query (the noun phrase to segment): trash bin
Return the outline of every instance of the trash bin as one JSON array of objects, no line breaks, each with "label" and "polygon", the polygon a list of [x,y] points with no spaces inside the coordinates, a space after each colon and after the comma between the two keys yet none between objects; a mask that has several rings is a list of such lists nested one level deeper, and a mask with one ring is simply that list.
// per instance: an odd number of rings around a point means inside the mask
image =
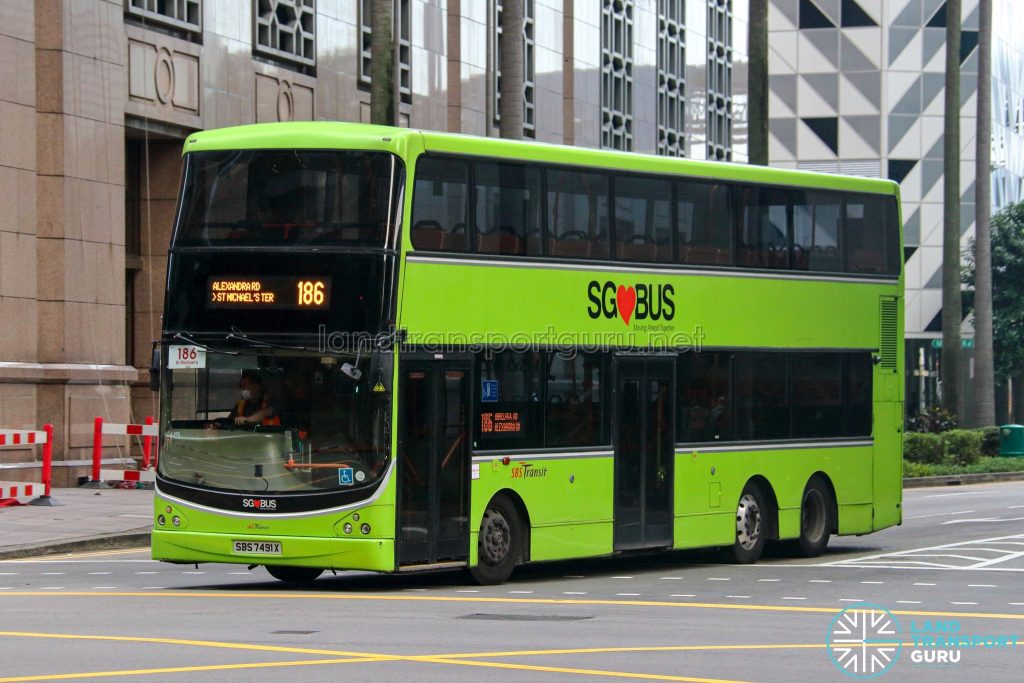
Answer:
[{"label": "trash bin", "polygon": [[1015,424],[1005,425],[1000,427],[1000,456],[1024,456],[1024,426]]}]

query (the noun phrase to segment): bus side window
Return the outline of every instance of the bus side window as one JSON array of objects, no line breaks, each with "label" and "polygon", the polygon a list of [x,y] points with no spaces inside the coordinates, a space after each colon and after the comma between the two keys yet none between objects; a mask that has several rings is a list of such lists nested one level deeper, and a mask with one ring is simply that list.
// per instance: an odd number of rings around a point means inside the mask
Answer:
[{"label": "bus side window", "polygon": [[779,269],[788,267],[789,253],[789,245],[787,213],[788,192],[769,188],[746,187],[741,191],[743,220],[740,228],[737,257],[739,266],[751,268],[766,268]]},{"label": "bus side window", "polygon": [[699,352],[693,351],[681,354],[677,363],[678,383],[678,400],[677,442],[698,442],[729,441],[733,439],[732,398],[731,392],[732,352]]},{"label": "bus side window", "polygon": [[824,272],[836,272],[842,270],[839,255],[839,230],[842,204],[839,195],[817,192],[794,192],[794,246],[792,267],[796,270],[806,270]]},{"label": "bus side window", "polygon": [[844,213],[843,240],[847,272],[853,273],[898,275],[902,260],[898,246],[898,229],[894,225],[890,230],[890,224],[896,221],[896,212],[893,200],[884,197],[870,196],[859,196],[852,199],[847,199]]},{"label": "bus side window", "polygon": [[620,176],[615,179],[615,233],[614,237],[615,257],[622,260],[648,262],[663,262],[672,260],[671,200],[672,188],[670,182],[637,176]]},{"label": "bus side window", "polygon": [[421,157],[417,163],[414,191],[411,239],[414,247],[418,249],[449,251],[466,251],[468,244],[467,224],[468,218],[468,163],[462,160],[439,158]]},{"label": "bus side window", "polygon": [[557,170],[547,170],[548,203],[547,216],[547,255],[570,258],[609,258],[609,198],[608,177],[604,174]]},{"label": "bus side window", "polygon": [[678,261],[685,264],[721,266],[732,265],[733,207],[729,185],[683,181],[677,185],[677,219]]},{"label": "bus side window", "polygon": [[593,446],[605,444],[606,435],[603,393],[603,377],[604,357],[599,354],[586,354],[575,352],[569,358],[561,352],[554,351],[547,353],[547,384],[545,418],[545,448],[579,446]]},{"label": "bus side window", "polygon": [[541,190],[540,171],[536,167],[514,164],[476,163],[474,176],[475,222],[477,234],[477,250],[481,253],[512,255],[540,255],[541,208]]}]

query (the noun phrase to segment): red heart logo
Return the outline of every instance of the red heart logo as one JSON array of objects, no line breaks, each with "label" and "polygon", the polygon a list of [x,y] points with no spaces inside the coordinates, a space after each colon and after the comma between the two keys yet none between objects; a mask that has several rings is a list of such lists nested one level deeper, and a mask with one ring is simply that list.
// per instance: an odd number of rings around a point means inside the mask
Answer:
[{"label": "red heart logo", "polygon": [[617,290],[616,295],[616,299],[618,311],[624,323],[628,326],[630,319],[635,307],[637,298],[635,289],[631,286],[627,287],[620,285]]}]

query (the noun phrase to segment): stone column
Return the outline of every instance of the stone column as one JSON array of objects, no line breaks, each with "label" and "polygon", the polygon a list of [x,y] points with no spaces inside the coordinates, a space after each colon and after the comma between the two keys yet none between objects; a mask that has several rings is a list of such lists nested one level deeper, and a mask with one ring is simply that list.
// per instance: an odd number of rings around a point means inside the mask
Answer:
[{"label": "stone column", "polygon": [[[34,367],[26,370],[36,387],[36,416],[38,423],[51,422],[55,425],[55,485],[66,485],[88,470],[94,416],[125,423],[129,414],[129,384],[137,375],[125,362],[124,135],[123,131],[126,84],[123,3],[116,0],[36,0],[35,4],[35,80],[36,228],[35,273],[38,314],[36,325],[37,346]],[[125,456],[126,439],[107,439],[105,457]]]}]

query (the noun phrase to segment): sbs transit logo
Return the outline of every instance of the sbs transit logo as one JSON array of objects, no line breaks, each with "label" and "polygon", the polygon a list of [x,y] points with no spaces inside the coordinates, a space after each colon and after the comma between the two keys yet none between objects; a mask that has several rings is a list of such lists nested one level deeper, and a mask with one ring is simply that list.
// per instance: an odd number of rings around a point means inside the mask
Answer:
[{"label": "sbs transit logo", "polygon": [[671,284],[658,285],[643,283],[628,286],[619,284],[609,280],[602,283],[594,279],[588,284],[587,293],[590,303],[587,310],[590,317],[595,320],[601,317],[608,319],[619,318],[628,327],[631,319],[656,321],[660,320],[671,321],[675,314],[674,289]]}]

